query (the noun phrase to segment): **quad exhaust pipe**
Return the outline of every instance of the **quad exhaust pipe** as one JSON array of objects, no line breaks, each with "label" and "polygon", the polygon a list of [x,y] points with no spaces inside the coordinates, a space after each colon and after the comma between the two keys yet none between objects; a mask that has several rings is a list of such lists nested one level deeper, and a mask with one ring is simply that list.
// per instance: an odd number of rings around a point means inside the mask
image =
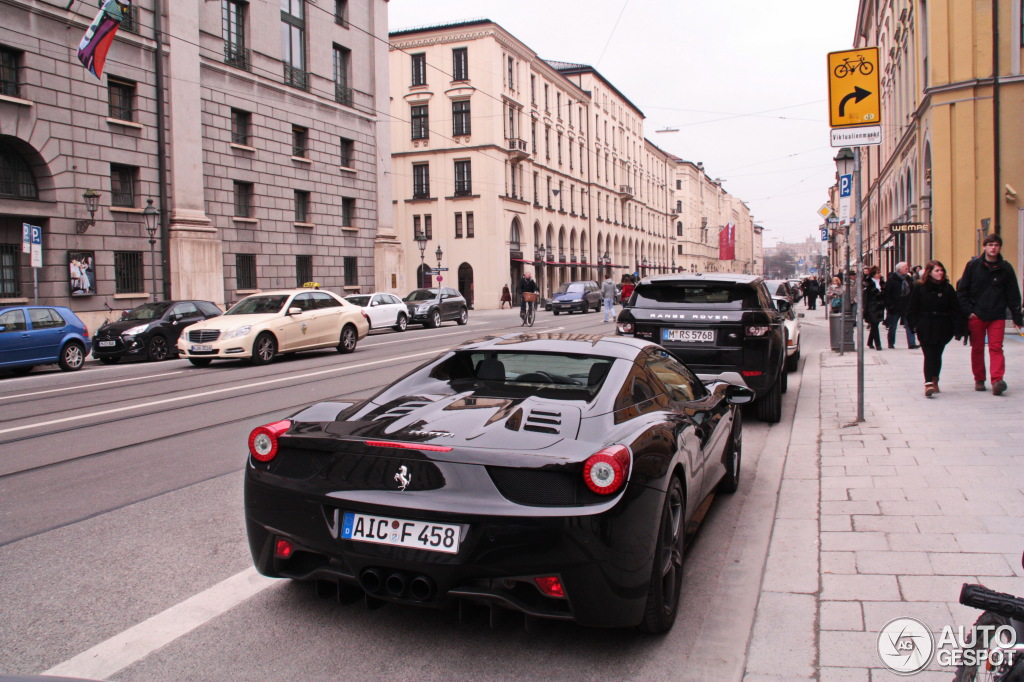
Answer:
[{"label": "quad exhaust pipe", "polygon": [[377,568],[367,568],[360,573],[359,580],[361,586],[368,595],[376,597],[381,596],[397,599],[409,599],[419,602],[427,601],[434,597],[436,590],[436,586],[433,580],[425,575],[416,575],[410,576],[407,572],[397,571],[387,573]]}]

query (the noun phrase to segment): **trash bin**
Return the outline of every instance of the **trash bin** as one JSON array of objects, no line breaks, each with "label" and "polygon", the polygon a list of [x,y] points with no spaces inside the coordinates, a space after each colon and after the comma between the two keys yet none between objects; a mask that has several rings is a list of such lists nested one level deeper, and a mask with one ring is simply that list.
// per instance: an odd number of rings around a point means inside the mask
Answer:
[{"label": "trash bin", "polygon": [[855,350],[853,335],[854,328],[856,323],[854,312],[851,310],[844,316],[840,314],[830,315],[829,321],[831,348],[834,351],[851,351]]}]

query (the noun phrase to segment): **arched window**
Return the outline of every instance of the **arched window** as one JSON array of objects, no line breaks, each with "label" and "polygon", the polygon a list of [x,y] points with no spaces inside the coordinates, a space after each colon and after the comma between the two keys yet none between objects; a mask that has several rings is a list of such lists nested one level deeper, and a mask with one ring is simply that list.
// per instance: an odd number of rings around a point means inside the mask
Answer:
[{"label": "arched window", "polygon": [[509,242],[510,241],[510,249],[516,251],[521,251],[521,232],[519,219],[517,217],[513,219],[511,226]]},{"label": "arched window", "polygon": [[28,164],[21,155],[10,145],[0,140],[0,197],[20,199],[38,199],[38,190],[34,176]]}]

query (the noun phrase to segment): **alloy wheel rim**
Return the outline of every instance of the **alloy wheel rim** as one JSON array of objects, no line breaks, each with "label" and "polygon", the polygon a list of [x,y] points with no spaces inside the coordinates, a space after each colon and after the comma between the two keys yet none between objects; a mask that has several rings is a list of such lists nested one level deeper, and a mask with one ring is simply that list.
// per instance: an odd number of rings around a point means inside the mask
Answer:
[{"label": "alloy wheel rim", "polygon": [[156,360],[162,360],[166,358],[168,349],[166,341],[161,337],[154,337],[153,343],[153,355]]},{"label": "alloy wheel rim", "polygon": [[666,613],[671,612],[676,602],[676,578],[682,567],[682,552],[680,546],[682,527],[683,506],[681,496],[678,489],[673,489],[666,514],[663,542],[662,571],[662,587],[663,607]]},{"label": "alloy wheel rim", "polygon": [[346,328],[343,332],[343,338],[342,342],[344,347],[349,350],[353,349],[355,346],[355,334],[352,329]]},{"label": "alloy wheel rim", "polygon": [[78,368],[83,362],[83,356],[82,352],[78,346],[70,346],[66,354],[66,363],[68,366]]}]

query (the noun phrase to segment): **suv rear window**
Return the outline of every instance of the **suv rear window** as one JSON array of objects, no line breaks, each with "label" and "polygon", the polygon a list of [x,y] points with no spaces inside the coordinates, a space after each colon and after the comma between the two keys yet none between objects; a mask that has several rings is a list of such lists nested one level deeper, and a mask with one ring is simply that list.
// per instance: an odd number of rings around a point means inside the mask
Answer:
[{"label": "suv rear window", "polygon": [[692,305],[712,306],[738,309],[760,307],[760,301],[755,288],[746,284],[714,282],[716,283],[680,283],[676,284],[662,283],[643,285],[637,287],[634,294],[633,307],[693,304]]}]

